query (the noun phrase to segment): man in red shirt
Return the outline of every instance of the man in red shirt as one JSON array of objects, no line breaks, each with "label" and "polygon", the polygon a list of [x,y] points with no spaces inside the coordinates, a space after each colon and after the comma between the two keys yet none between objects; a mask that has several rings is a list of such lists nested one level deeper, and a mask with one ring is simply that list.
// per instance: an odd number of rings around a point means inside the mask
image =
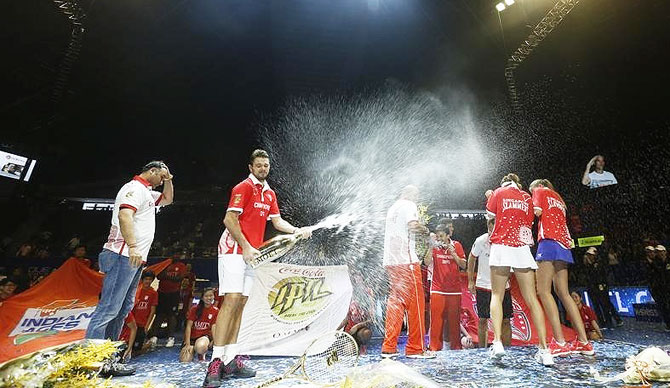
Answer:
[{"label": "man in red shirt", "polygon": [[299,234],[306,238],[311,236],[311,230],[307,228],[297,228],[281,218],[275,193],[269,186],[266,180],[270,169],[270,160],[267,151],[258,149],[252,152],[249,162],[250,176],[233,188],[224,221],[225,229],[220,240],[218,250],[219,294],[225,296],[216,324],[217,328],[214,334],[212,361],[209,365],[203,387],[219,387],[226,378],[248,378],[256,376],[256,372],[244,365],[238,354],[237,341],[243,310],[253,283],[254,270],[247,264],[261,253],[257,249],[263,242],[267,219],[271,220],[274,228],[281,232]]},{"label": "man in red shirt", "polygon": [[132,346],[136,353],[141,352],[145,341],[146,335],[155,316],[158,303],[158,294],[151,286],[155,276],[153,272],[149,271],[145,271],[142,275],[141,283],[141,287],[136,297],[135,304],[132,311],[137,327],[137,334],[134,342]]},{"label": "man in red shirt", "polygon": [[136,339],[137,331],[137,327],[136,320],[132,311],[131,311],[124,322],[124,325],[121,332],[118,340],[126,343],[127,347],[122,356],[123,361],[128,361],[132,355],[133,345]]},{"label": "man in red shirt", "polygon": [[442,350],[443,343],[443,330],[446,324],[451,349],[461,349],[460,330],[461,290],[459,267],[464,269],[466,265],[465,255],[462,245],[457,241],[450,239],[452,229],[447,224],[436,227],[436,234],[439,242],[432,252],[433,273],[430,304],[431,309],[430,340],[429,350],[434,351]]},{"label": "man in red shirt", "polygon": [[[180,260],[178,256],[175,256],[171,264],[158,275],[159,282],[158,291],[158,304],[157,311],[158,317],[157,322],[161,323],[168,320],[168,339],[165,347],[170,347],[174,345],[174,339],[173,334],[175,330],[177,322],[177,315],[181,301],[180,294],[181,282],[187,271],[185,264]],[[156,326],[155,330],[159,329]]]}]

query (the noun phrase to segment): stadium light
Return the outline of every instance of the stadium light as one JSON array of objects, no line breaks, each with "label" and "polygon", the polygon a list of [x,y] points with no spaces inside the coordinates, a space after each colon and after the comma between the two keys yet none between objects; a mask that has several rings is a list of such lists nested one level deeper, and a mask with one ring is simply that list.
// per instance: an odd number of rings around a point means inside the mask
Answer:
[{"label": "stadium light", "polygon": [[497,12],[501,12],[506,8],[504,3],[501,2],[496,5]]},{"label": "stadium light", "polygon": [[504,3],[508,6],[510,6],[514,4],[516,2],[513,0],[504,0]]}]

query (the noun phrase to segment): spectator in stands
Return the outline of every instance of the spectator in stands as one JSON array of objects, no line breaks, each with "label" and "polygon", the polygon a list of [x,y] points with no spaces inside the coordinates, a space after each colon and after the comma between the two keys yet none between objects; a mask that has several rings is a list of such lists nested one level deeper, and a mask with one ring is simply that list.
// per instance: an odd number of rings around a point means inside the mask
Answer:
[{"label": "spectator in stands", "polygon": [[12,272],[12,274],[10,277],[16,286],[15,294],[22,292],[29,288],[30,284],[30,278],[26,271],[23,267],[15,267]]},{"label": "spectator in stands", "polygon": [[180,354],[180,362],[188,362],[192,361],[194,354],[197,354],[199,361],[204,361],[205,354],[212,344],[212,334],[215,329],[216,320],[219,310],[214,304],[215,300],[215,295],[213,289],[209,288],[204,290],[202,297],[197,306],[191,307],[188,312],[184,336],[184,340]]},{"label": "spectator in stands", "polygon": [[6,300],[15,294],[16,286],[16,284],[9,278],[6,277],[1,280],[0,281],[0,302],[1,302]]},{"label": "spectator in stands", "polygon": [[165,347],[172,347],[174,344],[174,332],[176,328],[177,320],[177,315],[181,301],[180,296],[181,282],[186,273],[186,267],[177,254],[171,264],[163,271],[159,274],[158,278],[160,281],[158,289],[157,324],[153,326],[157,330],[162,323],[167,321],[168,340]]},{"label": "spectator in stands", "polygon": [[589,307],[583,304],[581,296],[576,292],[572,292],[571,296],[580,311],[587,335],[589,338],[589,340],[599,340],[603,339],[603,335],[601,331],[597,321],[597,317],[594,311]]},{"label": "spectator in stands", "polygon": [[652,296],[661,315],[666,326],[666,331],[670,331],[670,297],[668,293],[670,289],[668,282],[670,279],[670,264],[667,259],[667,253],[666,248],[662,245],[657,245],[656,247],[648,246],[644,249],[647,255],[647,266],[648,282]]},{"label": "spectator in stands", "polygon": [[146,351],[146,348],[144,347],[146,335],[150,328],[155,316],[158,303],[158,293],[150,286],[156,277],[152,271],[144,271],[142,276],[140,289],[136,297],[135,303],[132,312],[134,316],[137,327],[137,335],[135,341],[131,344],[136,354]]},{"label": "spectator in stands", "polygon": [[86,253],[86,246],[81,244],[76,246],[73,252],[73,254],[71,258],[73,258],[85,265],[89,268],[91,267],[91,261],[87,258],[85,257]]},{"label": "spectator in stands", "polygon": [[17,251],[16,254],[17,257],[32,257],[33,255],[34,246],[31,242],[26,242],[21,245]]},{"label": "spectator in stands", "polygon": [[[596,155],[588,162],[582,179],[582,184],[592,189],[616,184],[618,183],[614,175],[610,172],[604,170],[605,160],[602,155]],[[594,167],[593,171],[590,170]]]},{"label": "spectator in stands", "polygon": [[606,266],[597,258],[598,250],[594,247],[589,247],[584,256],[585,272],[588,280],[587,289],[594,309],[603,327],[612,327],[612,318],[616,321],[616,326],[622,326],[623,322],[616,311],[609,298],[609,288],[607,278],[607,273]]}]

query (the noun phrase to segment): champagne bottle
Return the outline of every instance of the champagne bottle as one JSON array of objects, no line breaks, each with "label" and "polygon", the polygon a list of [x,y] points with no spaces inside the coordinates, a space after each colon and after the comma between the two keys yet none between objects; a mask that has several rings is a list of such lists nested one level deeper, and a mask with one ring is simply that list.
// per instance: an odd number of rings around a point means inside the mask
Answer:
[{"label": "champagne bottle", "polygon": [[302,239],[301,235],[295,234],[285,234],[283,235],[279,235],[265,242],[259,247],[260,255],[255,258],[250,264],[252,268],[256,268],[268,262],[273,261],[283,256],[291,250],[298,241]]}]

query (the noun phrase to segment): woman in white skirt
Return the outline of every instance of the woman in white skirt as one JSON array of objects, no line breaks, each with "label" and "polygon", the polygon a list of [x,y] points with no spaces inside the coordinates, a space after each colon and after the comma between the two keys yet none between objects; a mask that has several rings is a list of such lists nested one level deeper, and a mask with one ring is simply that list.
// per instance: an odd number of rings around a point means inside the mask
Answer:
[{"label": "woman in white skirt", "polygon": [[505,352],[501,341],[502,323],[503,314],[502,303],[506,286],[510,273],[510,269],[513,269],[523,297],[531,312],[531,316],[538,335],[539,349],[535,356],[536,360],[544,365],[553,365],[553,357],[547,348],[545,320],[543,311],[536,294],[535,271],[538,267],[530,250],[533,240],[531,228],[534,220],[533,206],[531,196],[526,192],[521,190],[520,180],[516,174],[508,174],[502,179],[500,187],[488,195],[488,199],[486,207],[488,216],[496,219],[495,227],[490,237],[491,247],[489,261],[491,272],[492,291],[490,306],[490,314],[493,324],[494,338],[490,350],[491,358],[501,358]]}]

